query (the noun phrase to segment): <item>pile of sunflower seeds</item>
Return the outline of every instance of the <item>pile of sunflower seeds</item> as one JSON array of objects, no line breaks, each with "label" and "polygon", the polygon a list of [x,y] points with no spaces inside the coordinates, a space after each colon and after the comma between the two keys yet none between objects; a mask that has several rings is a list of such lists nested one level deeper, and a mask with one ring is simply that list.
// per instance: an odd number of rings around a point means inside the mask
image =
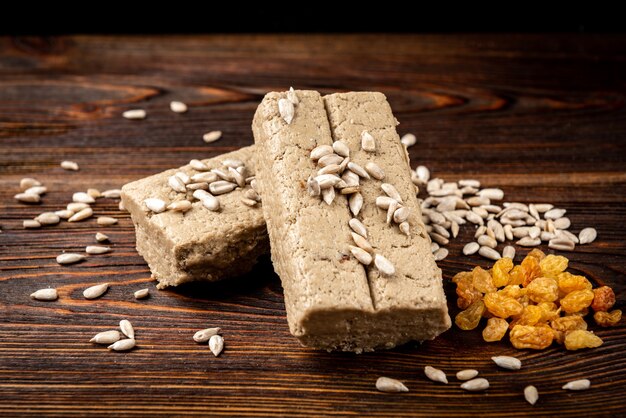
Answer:
[{"label": "pile of sunflower seeds", "polygon": [[412,174],[412,179],[418,190],[418,198],[422,189],[421,205],[422,217],[432,241],[431,248],[437,259],[442,260],[449,253],[444,247],[459,234],[460,226],[464,224],[473,224],[476,229],[474,236],[475,240],[466,244],[462,250],[465,255],[478,254],[492,260],[497,260],[504,256],[514,258],[516,249],[509,245],[498,251],[498,244],[514,241],[518,246],[535,247],[547,242],[549,248],[564,251],[572,251],[577,244],[585,244],[593,242],[597,236],[595,228],[585,228],[577,235],[570,232],[570,219],[565,216],[566,210],[547,203],[502,202],[505,193],[500,188],[481,188],[481,183],[474,179],[463,179],[456,182],[447,182],[440,178],[431,178],[429,169],[421,164]]}]

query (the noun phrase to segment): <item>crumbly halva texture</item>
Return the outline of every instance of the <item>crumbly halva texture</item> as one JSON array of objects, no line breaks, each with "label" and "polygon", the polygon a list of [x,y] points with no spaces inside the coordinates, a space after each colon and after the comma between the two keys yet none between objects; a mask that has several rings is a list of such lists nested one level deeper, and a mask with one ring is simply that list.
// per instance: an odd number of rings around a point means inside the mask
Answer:
[{"label": "crumbly halva texture", "polygon": [[[270,251],[261,204],[251,207],[242,202],[249,185],[243,189],[238,188],[229,193],[217,196],[220,202],[220,210],[216,212],[208,210],[201,202],[192,197],[193,190],[183,193],[176,192],[168,184],[168,179],[179,171],[191,176],[198,173],[189,164],[179,168],[166,171],[125,185],[122,189],[122,200],[132,219],[136,229],[136,248],[149,265],[153,278],[159,282],[158,287],[162,288],[192,281],[214,281],[247,273],[256,263],[258,258]],[[254,175],[254,145],[210,159],[202,160],[210,169],[222,167],[222,161],[232,159],[244,162],[249,174]],[[144,202],[148,198],[162,199],[167,204],[188,199],[192,201],[192,208],[185,212],[169,210],[156,214],[148,210]]]},{"label": "crumbly halva texture", "polygon": [[[432,339],[450,326],[440,272],[430,251],[430,242],[421,221],[405,150],[395,130],[395,120],[384,96],[377,93],[353,93],[328,96],[325,100],[315,91],[296,91],[298,101],[293,119],[289,125],[279,114],[278,103],[287,93],[268,93],[254,115],[253,129],[257,146],[257,176],[272,247],[272,260],[283,285],[290,332],[304,345],[320,349],[352,351],[368,351],[379,348],[390,348],[410,341]],[[351,156],[361,166],[372,160],[382,168],[412,212],[410,219],[410,237],[385,222],[386,215],[376,207],[375,201],[380,192],[380,180],[363,179],[361,188],[365,201],[358,219],[368,227],[370,241],[376,252],[383,254],[394,263],[397,272],[389,277],[381,275],[374,265],[364,266],[351,255],[350,246],[354,244],[349,223],[352,216],[348,207],[346,195],[338,194],[330,205],[307,192],[307,178],[319,169],[310,157],[311,150],[320,145],[332,145],[333,137],[349,144]],[[360,148],[362,130],[370,132],[377,142],[377,150],[366,154]]]}]

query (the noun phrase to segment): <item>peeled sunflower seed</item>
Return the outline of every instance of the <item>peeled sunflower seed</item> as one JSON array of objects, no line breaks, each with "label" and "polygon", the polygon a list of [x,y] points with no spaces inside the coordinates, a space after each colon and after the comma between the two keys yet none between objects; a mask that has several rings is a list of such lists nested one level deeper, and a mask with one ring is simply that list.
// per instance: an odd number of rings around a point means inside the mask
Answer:
[{"label": "peeled sunflower seed", "polygon": [[448,382],[447,378],[445,374],[442,370],[429,366],[425,366],[424,371],[425,375],[431,380],[437,382],[448,384]]},{"label": "peeled sunflower seed", "polygon": [[79,169],[79,167],[77,163],[73,161],[62,161],[60,164],[61,167],[66,170],[71,171],[78,171]]},{"label": "peeled sunflower seed", "polygon": [[417,176],[422,183],[428,183],[430,179],[430,172],[428,168],[422,165],[421,165],[416,168],[415,172]]},{"label": "peeled sunflower seed", "polygon": [[69,218],[67,222],[75,222],[83,220],[88,218],[92,216],[93,215],[93,211],[91,207],[87,207],[81,210],[80,210]]},{"label": "peeled sunflower seed", "polygon": [[350,153],[348,145],[344,142],[339,140],[335,141],[332,145],[332,147],[335,153],[343,157],[348,157]]},{"label": "peeled sunflower seed", "polygon": [[366,170],[364,168],[357,164],[353,162],[349,162],[346,167],[351,171],[358,175],[358,176],[362,178],[369,179],[370,177]]},{"label": "peeled sunflower seed", "polygon": [[219,210],[220,208],[220,204],[219,200],[215,197],[213,195],[207,194],[201,200],[202,205],[207,209],[214,212]]},{"label": "peeled sunflower seed", "polygon": [[472,379],[476,377],[479,373],[477,370],[471,369],[468,369],[457,372],[456,376],[458,380],[463,380],[463,381]]},{"label": "peeled sunflower seed", "polygon": [[156,198],[149,198],[144,200],[144,203],[149,210],[157,214],[163,212],[165,209],[166,205],[164,201],[160,199]]},{"label": "peeled sunflower seed", "polygon": [[211,143],[216,141],[220,139],[222,135],[222,132],[218,130],[214,131],[211,131],[203,135],[203,141],[206,143]]},{"label": "peeled sunflower seed", "polygon": [[476,242],[471,242],[466,244],[463,248],[463,254],[465,255],[469,255],[474,254],[479,251],[480,247],[480,245]]},{"label": "peeled sunflower seed", "polygon": [[399,203],[403,203],[403,201],[399,193],[396,188],[392,185],[388,183],[383,183],[381,184],[381,188],[385,193],[386,194],[393,199],[394,199]]},{"label": "peeled sunflower seed", "polygon": [[222,336],[216,334],[216,335],[211,336],[209,340],[209,348],[212,353],[217,357],[223,350],[224,344],[224,340]]},{"label": "peeled sunflower seed", "polygon": [[515,255],[515,249],[514,247],[509,245],[510,246],[505,246],[502,252],[502,257],[511,258],[509,259],[514,259]]},{"label": "peeled sunflower seed", "polygon": [[496,188],[485,188],[487,189],[483,189],[478,192],[478,196],[492,200],[502,200],[504,196],[504,192],[500,189]]},{"label": "peeled sunflower seed", "polygon": [[53,301],[57,299],[58,299],[58,294],[56,289],[46,288],[48,289],[40,289],[30,295],[31,298],[42,301]]},{"label": "peeled sunflower seed", "polygon": [[361,147],[364,151],[371,152],[375,152],[376,150],[376,143],[374,138],[369,132],[365,131],[363,131],[361,135]]},{"label": "peeled sunflower seed", "polygon": [[32,187],[40,186],[43,184],[37,180],[33,178],[22,178],[20,181],[20,190],[24,191]]},{"label": "peeled sunflower seed", "polygon": [[349,225],[353,231],[365,238],[367,238],[367,230],[363,223],[359,220],[355,218],[351,218],[349,222]]},{"label": "peeled sunflower seed", "polygon": [[489,247],[483,246],[482,245],[478,251],[479,254],[484,257],[493,260],[497,260],[501,258],[501,255],[496,250]]},{"label": "peeled sunflower seed", "polygon": [[84,192],[77,192],[73,194],[72,198],[73,202],[80,203],[84,203],[88,204],[95,203],[95,199],[86,193]]},{"label": "peeled sunflower seed", "polygon": [[97,224],[101,226],[108,226],[112,225],[117,224],[118,220],[117,219],[112,217],[101,216],[97,218]]},{"label": "peeled sunflower seed", "polygon": [[187,112],[188,108],[186,104],[180,101],[171,101],[170,104],[170,110],[176,113],[183,113]]},{"label": "peeled sunflower seed", "polygon": [[363,197],[361,194],[357,192],[358,193],[351,194],[348,200],[349,206],[350,209],[353,216],[357,216],[359,213],[363,205]]},{"label": "peeled sunflower seed", "polygon": [[408,218],[410,214],[410,209],[406,207],[402,206],[395,210],[393,214],[393,221],[399,224],[406,221]]},{"label": "peeled sunflower seed", "polygon": [[59,210],[54,212],[55,215],[62,219],[68,219],[75,214],[74,213],[74,212],[69,210],[63,209],[65,210]]},{"label": "peeled sunflower seed", "polygon": [[292,86],[287,93],[287,99],[290,101],[296,106],[299,104],[299,100],[295,91]]},{"label": "peeled sunflower seed", "polygon": [[107,291],[109,286],[107,282],[103,284],[96,285],[88,288],[83,291],[83,296],[87,299],[95,299],[101,296]]},{"label": "peeled sunflower seed", "polygon": [[35,220],[39,222],[42,225],[54,225],[59,223],[60,222],[60,218],[57,214],[50,212],[44,212],[36,217]]},{"label": "peeled sunflower seed", "polygon": [[382,392],[393,393],[404,392],[408,392],[409,390],[403,383],[395,379],[390,378],[386,377],[379,377],[376,382],[376,389]]},{"label": "peeled sunflower seed", "polygon": [[143,289],[141,289],[134,292],[134,295],[135,299],[144,299],[148,297],[149,295],[149,289],[147,288]]},{"label": "peeled sunflower seed", "polygon": [[101,242],[106,241],[110,238],[107,235],[102,233],[98,232],[95,236],[96,241]]},{"label": "peeled sunflower seed", "polygon": [[111,190],[106,190],[101,193],[102,197],[109,198],[120,198],[121,192],[121,190],[119,189],[109,189]]},{"label": "peeled sunflower seed", "polygon": [[233,190],[237,187],[237,184],[233,183],[223,180],[219,180],[210,184],[209,185],[209,191],[214,195],[218,195],[227,193]]},{"label": "peeled sunflower seed", "polygon": [[568,239],[564,237],[558,237],[551,239],[549,242],[548,247],[556,250],[567,251],[571,251],[575,248],[575,244],[571,241]]},{"label": "peeled sunflower seed", "polygon": [[122,338],[121,334],[116,330],[107,331],[101,332],[95,335],[89,342],[93,343],[102,344],[112,344],[118,341]]},{"label": "peeled sunflower seed", "polygon": [[433,254],[435,258],[435,261],[440,261],[444,259],[448,256],[449,252],[446,248],[440,248],[436,250]]},{"label": "peeled sunflower seed", "polygon": [[183,193],[186,192],[186,187],[184,182],[177,176],[173,175],[168,178],[168,184],[174,191]]},{"label": "peeled sunflower seed", "polygon": [[217,327],[213,327],[215,328],[209,328],[201,330],[196,332],[193,337],[194,341],[198,343],[202,343],[206,342],[213,336],[218,334],[221,330],[221,328]]},{"label": "peeled sunflower seed", "polygon": [[90,208],[89,204],[84,203],[70,202],[66,207],[66,209],[76,213],[84,209]]},{"label": "peeled sunflower seed", "polygon": [[522,238],[516,242],[517,245],[529,247],[541,245],[541,239],[539,238],[534,238],[534,239],[529,236]]},{"label": "peeled sunflower seed", "polygon": [[132,109],[123,112],[122,116],[127,119],[132,120],[136,120],[145,119],[146,115],[146,111],[142,109]]},{"label": "peeled sunflower seed", "polygon": [[529,404],[534,405],[537,401],[539,396],[537,388],[534,386],[530,385],[524,388],[524,396],[526,400]]},{"label": "peeled sunflower seed", "polygon": [[168,210],[170,210],[178,212],[185,212],[191,209],[192,207],[192,203],[187,200],[181,200],[174,202],[170,203],[167,207]]},{"label": "peeled sunflower seed", "polygon": [[415,135],[411,133],[407,133],[401,137],[401,143],[407,148],[412,146],[416,144],[416,137]]},{"label": "peeled sunflower seed", "polygon": [[373,259],[371,254],[361,248],[360,248],[356,246],[350,246],[350,250],[352,254],[361,264],[365,265],[369,265],[371,264]]},{"label": "peeled sunflower seed", "polygon": [[135,334],[134,329],[130,321],[124,319],[120,321],[119,325],[121,330],[124,335],[131,339],[134,339]]},{"label": "peeled sunflower seed", "polygon": [[63,265],[76,263],[85,259],[87,257],[81,254],[73,253],[64,253],[59,255],[56,258],[56,262]]},{"label": "peeled sunflower seed", "polygon": [[477,378],[470,380],[463,383],[460,387],[465,390],[470,391],[480,391],[485,390],[489,388],[489,383],[487,379],[481,378]]},{"label": "peeled sunflower seed", "polygon": [[23,227],[26,229],[35,229],[41,227],[41,225],[38,221],[34,220],[24,220],[23,223]]},{"label": "peeled sunflower seed", "polygon": [[41,195],[46,193],[47,191],[47,187],[41,186],[34,186],[25,190],[24,193],[29,194],[34,194]]},{"label": "peeled sunflower seed", "polygon": [[13,197],[17,200],[24,203],[36,203],[40,201],[40,195],[36,194],[28,193],[18,193]]},{"label": "peeled sunflower seed", "polygon": [[491,359],[500,367],[511,370],[518,370],[521,368],[522,364],[520,360],[514,357],[508,356],[495,356]]},{"label": "peeled sunflower seed", "polygon": [[597,237],[597,231],[593,228],[588,227],[580,231],[579,236],[579,243],[582,244],[587,244],[593,242]]},{"label": "peeled sunflower seed", "polygon": [[294,104],[289,100],[284,98],[280,98],[278,102],[278,106],[279,114],[288,125],[291,124],[295,114],[295,109]]},{"label": "peeled sunflower seed", "polygon": [[385,174],[383,170],[376,163],[372,162],[368,162],[365,166],[365,169],[370,176],[378,180],[383,180],[385,176]]},{"label": "peeled sunflower seed", "polygon": [[111,251],[111,247],[101,246],[87,246],[85,250],[86,254],[102,254],[107,253]]},{"label": "peeled sunflower seed", "polygon": [[590,380],[586,379],[581,379],[579,380],[571,381],[565,384],[562,388],[562,389],[567,390],[575,390],[573,391],[584,390],[589,389],[589,388],[591,384]]},{"label": "peeled sunflower seed", "polygon": [[122,339],[109,346],[108,347],[109,350],[118,351],[126,351],[131,349],[135,347],[136,343],[136,342],[133,338],[130,338],[126,339]]},{"label": "peeled sunflower seed", "polygon": [[374,263],[380,272],[384,275],[390,276],[395,274],[395,268],[391,262],[386,258],[380,254],[376,254],[374,258]]}]

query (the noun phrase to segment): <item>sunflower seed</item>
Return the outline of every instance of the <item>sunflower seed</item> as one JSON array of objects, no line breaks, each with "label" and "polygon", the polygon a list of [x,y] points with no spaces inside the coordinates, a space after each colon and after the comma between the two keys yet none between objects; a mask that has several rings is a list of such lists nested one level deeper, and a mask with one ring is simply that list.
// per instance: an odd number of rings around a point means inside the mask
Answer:
[{"label": "sunflower seed", "polygon": [[208,343],[210,351],[217,357],[222,351],[224,347],[224,340],[222,336],[216,334],[216,335],[211,336]]},{"label": "sunflower seed", "polygon": [[71,171],[78,171],[79,169],[79,167],[77,163],[73,161],[62,161],[60,164],[61,167],[66,170]]},{"label": "sunflower seed", "polygon": [[487,227],[483,225],[480,225],[476,230],[474,236],[476,239],[480,236],[486,233],[487,229]]},{"label": "sunflower seed", "polygon": [[466,200],[467,204],[471,206],[476,207],[480,207],[482,206],[484,210],[489,210],[486,208],[483,207],[485,206],[489,206],[490,202],[490,200],[486,198],[477,196],[474,196],[467,199]]},{"label": "sunflower seed", "polygon": [[64,253],[59,255],[56,258],[56,262],[59,264],[63,265],[76,263],[85,259],[87,257],[81,254],[73,253]]},{"label": "sunflower seed", "polygon": [[435,243],[436,242],[431,242],[430,248],[432,253],[433,253],[439,249],[440,248],[439,244]]},{"label": "sunflower seed", "polygon": [[130,321],[124,319],[120,321],[119,325],[121,330],[124,335],[131,339],[134,339],[135,334],[134,329]]},{"label": "sunflower seed", "polygon": [[481,246],[479,250],[478,251],[479,254],[484,257],[493,260],[497,260],[501,258],[500,254],[495,249],[485,246]]},{"label": "sunflower seed", "polygon": [[333,147],[329,145],[319,145],[312,150],[310,154],[310,158],[315,161],[316,161],[327,155],[332,155],[334,152]]},{"label": "sunflower seed", "polygon": [[127,119],[134,120],[145,119],[146,115],[147,115],[145,110],[141,109],[132,109],[123,112],[122,116]]},{"label": "sunflower seed", "polygon": [[479,188],[481,184],[480,181],[473,179],[463,179],[458,181],[458,185],[462,187],[466,187]]},{"label": "sunflower seed", "polygon": [[489,383],[487,379],[481,378],[477,378],[470,380],[463,383],[460,387],[465,390],[470,391],[480,391],[485,390],[489,388]]},{"label": "sunflower seed", "polygon": [[88,288],[83,291],[83,295],[85,299],[95,299],[101,296],[107,291],[109,286],[107,282],[103,284],[96,285]]},{"label": "sunflower seed", "polygon": [[85,252],[88,254],[102,254],[107,253],[111,251],[111,247],[99,246],[87,246]]},{"label": "sunflower seed", "polygon": [[348,146],[345,142],[338,140],[332,144],[332,148],[336,154],[337,154],[343,157],[349,157],[350,152]]},{"label": "sunflower seed", "polygon": [[515,255],[515,249],[514,247],[509,245],[510,246],[505,246],[502,252],[502,257],[513,259],[514,259]]},{"label": "sunflower seed", "polygon": [[108,226],[113,225],[118,223],[118,220],[115,218],[103,216],[101,216],[97,218],[97,224],[101,226]]},{"label": "sunflower seed", "polygon": [[574,390],[574,391],[590,389],[588,388],[592,385],[591,384],[590,380],[586,379],[581,379],[579,380],[571,381],[565,384],[562,388],[562,389],[567,390]]},{"label": "sunflower seed", "polygon": [[388,208],[386,216],[386,224],[390,224],[393,219],[393,215],[398,208],[399,206],[398,202],[394,200],[395,201],[391,202]]},{"label": "sunflower seed", "polygon": [[121,334],[116,330],[107,331],[101,332],[95,335],[89,342],[99,344],[112,344],[118,341],[122,338]]},{"label": "sunflower seed", "polygon": [[537,219],[541,218],[540,217],[538,210],[536,208],[535,204],[529,204],[528,207],[530,215]]},{"label": "sunflower seed", "polygon": [[406,236],[410,236],[410,225],[407,221],[400,223],[399,226],[400,231],[406,235]]},{"label": "sunflower seed", "polygon": [[463,370],[456,373],[456,378],[459,380],[463,380],[463,381],[472,379],[476,377],[479,373],[477,370],[471,369],[465,369],[467,370]]},{"label": "sunflower seed", "polygon": [[193,339],[194,341],[198,343],[202,343],[206,342],[213,336],[218,334],[221,330],[221,328],[217,327],[213,327],[215,328],[209,328],[198,331],[194,334]]},{"label": "sunflower seed", "polygon": [[592,243],[597,237],[597,232],[594,228],[588,227],[580,231],[579,236],[579,243],[581,244],[585,244]]},{"label": "sunflower seed", "polygon": [[357,164],[353,162],[349,162],[346,167],[351,171],[358,175],[358,176],[362,178],[369,179],[370,177],[368,173],[364,168]]},{"label": "sunflower seed", "polygon": [[541,229],[535,226],[533,226],[528,229],[528,237],[534,240],[535,239],[539,237],[541,233]]},{"label": "sunflower seed", "polygon": [[190,160],[189,164],[194,170],[199,171],[206,171],[210,170],[210,167],[208,166],[203,162],[197,159],[193,159],[191,160]]},{"label": "sunflower seed", "polygon": [[355,194],[351,194],[348,200],[350,210],[353,216],[357,216],[359,213],[363,205],[363,196],[359,193],[353,193]]},{"label": "sunflower seed", "polygon": [[387,210],[393,202],[397,202],[396,200],[387,196],[378,196],[376,199],[376,206],[380,209]]},{"label": "sunflower seed", "polygon": [[178,212],[185,212],[191,209],[192,208],[192,204],[190,201],[186,200],[180,200],[182,201],[178,201],[170,203],[167,207],[168,210],[170,210]]},{"label": "sunflower seed", "polygon": [[506,240],[512,241],[514,239],[513,234],[513,229],[511,225],[504,225],[503,229],[505,236]]},{"label": "sunflower seed", "polygon": [[547,230],[549,232],[555,233],[556,231],[553,221],[550,218],[546,223],[545,230]]},{"label": "sunflower seed", "polygon": [[556,237],[558,238],[551,239],[549,242],[548,247],[552,249],[564,251],[571,251],[575,248],[575,244],[571,241],[563,237]]},{"label": "sunflower seed", "polygon": [[361,248],[360,248],[356,246],[350,246],[350,250],[352,254],[361,264],[366,265],[370,265],[373,259],[371,254]]},{"label": "sunflower seed", "polygon": [[168,178],[168,185],[175,191],[184,193],[186,190],[185,183],[177,176],[173,175]]},{"label": "sunflower seed", "polygon": [[315,177],[314,180],[318,183],[320,188],[323,189],[331,188],[338,184],[341,180],[341,178],[333,174],[323,174]]},{"label": "sunflower seed", "polygon": [[393,199],[394,199],[399,203],[403,204],[403,201],[399,193],[396,188],[392,185],[388,183],[383,183],[381,184],[381,188],[385,193],[386,194]]},{"label": "sunflower seed", "polygon": [[209,184],[207,183],[202,182],[200,183],[191,183],[187,185],[185,185],[186,190],[192,190],[190,191],[202,189],[203,190],[208,190],[209,188]]},{"label": "sunflower seed", "polygon": [[73,202],[80,203],[84,203],[88,204],[95,203],[95,199],[84,192],[77,192],[73,194],[72,198]]},{"label": "sunflower seed", "polygon": [[486,235],[484,235],[479,237],[477,241],[479,245],[484,246],[486,246],[494,249],[498,246],[496,240]]},{"label": "sunflower seed", "polygon": [[437,212],[431,211],[433,212],[428,213],[428,215],[432,223],[437,224],[442,224],[446,221],[446,217],[443,215]]},{"label": "sunflower seed", "polygon": [[30,188],[29,188],[24,191],[25,194],[32,194],[41,195],[46,193],[47,191],[47,187],[43,186],[34,186]]},{"label": "sunflower seed", "polygon": [[361,146],[362,150],[369,152],[375,152],[376,150],[376,142],[374,138],[369,132],[365,131],[363,131],[361,135]]},{"label": "sunflower seed", "polygon": [[485,188],[487,189],[483,189],[478,192],[478,196],[492,200],[502,200],[504,196],[504,192],[500,189],[496,188]]},{"label": "sunflower seed", "polygon": [[184,103],[180,101],[171,101],[170,104],[170,110],[176,113],[183,113],[187,112],[188,108],[188,106]]},{"label": "sunflower seed", "polygon": [[429,366],[425,366],[424,371],[425,375],[431,380],[437,382],[448,384],[448,382],[447,378],[445,374],[442,370]]},{"label": "sunflower seed", "polygon": [[88,188],[87,193],[90,196],[95,199],[102,197],[102,196],[101,192],[97,189],[93,188]]},{"label": "sunflower seed", "polygon": [[540,237],[541,241],[549,241],[556,237],[557,236],[553,233],[545,231],[541,231]]},{"label": "sunflower seed", "polygon": [[479,251],[480,247],[480,245],[476,242],[471,242],[466,244],[463,248],[463,254],[466,255],[470,255],[474,254]]},{"label": "sunflower seed", "polygon": [[374,263],[380,272],[384,275],[390,276],[395,274],[395,268],[391,262],[386,258],[380,254],[376,254],[374,258]]},{"label": "sunflower seed", "polygon": [[211,143],[216,141],[220,139],[222,135],[222,131],[217,130],[215,131],[211,131],[203,135],[203,141],[206,143]]},{"label": "sunflower seed", "polygon": [[218,199],[214,196],[208,193],[202,197],[204,198],[200,199],[200,200],[203,206],[207,209],[214,212],[219,210],[220,208],[220,203]]},{"label": "sunflower seed", "polygon": [[446,238],[450,238],[450,234],[449,233],[444,227],[440,225],[434,224],[432,227],[434,232]]},{"label": "sunflower seed", "polygon": [[126,211],[126,209],[124,205],[124,202],[120,200],[118,204],[118,207],[119,211],[123,211],[122,212]]},{"label": "sunflower seed", "polygon": [[54,213],[50,212],[43,212],[34,219],[42,225],[54,225],[59,223],[60,221],[60,217]]},{"label": "sunflower seed", "polygon": [[98,232],[95,236],[96,241],[101,242],[106,241],[110,238],[107,235],[102,233]]},{"label": "sunflower seed", "polygon": [[371,253],[375,252],[373,248],[366,238],[354,232],[351,232],[351,237],[352,235],[353,240],[357,246],[370,253]]},{"label": "sunflower seed", "polygon": [[36,203],[40,201],[40,195],[36,194],[28,193],[18,193],[13,197],[17,200],[24,203]]},{"label": "sunflower seed", "polygon": [[509,356],[493,356],[492,359],[499,367],[511,370],[519,370],[522,365],[521,361],[515,357]]},{"label": "sunflower seed", "polygon": [[541,240],[538,238],[532,238],[528,236],[529,237],[524,237],[517,241],[516,244],[521,246],[530,247],[537,246],[541,244]]},{"label": "sunflower seed", "polygon": [[555,237],[562,237],[567,239],[571,241],[576,244],[580,242],[578,237],[574,234],[566,230],[563,230],[557,229],[555,235]]},{"label": "sunflower seed", "polygon": [[483,225],[484,223],[483,218],[479,216],[479,215],[472,211],[468,211],[465,217],[468,221],[478,225]]},{"label": "sunflower seed", "polygon": [[166,206],[166,204],[163,200],[156,198],[149,198],[144,200],[144,203],[149,210],[155,213],[160,213],[164,211]]},{"label": "sunflower seed", "polygon": [[238,186],[234,183],[222,180],[217,180],[219,181],[214,182],[209,185],[209,189],[212,194],[217,195],[224,194],[229,192],[235,189]]},{"label": "sunflower seed", "polygon": [[336,196],[336,193],[334,188],[333,187],[329,187],[329,188],[322,189],[321,192],[322,198],[326,204],[331,205],[334,200]]},{"label": "sunflower seed", "polygon": [[416,137],[415,135],[411,133],[406,133],[408,134],[403,135],[401,139],[401,143],[407,148],[412,146],[416,144]]},{"label": "sunflower seed", "polygon": [[349,222],[349,225],[353,231],[365,238],[367,238],[367,230],[363,223],[359,220],[355,218],[351,218]]},{"label": "sunflower seed", "polygon": [[42,301],[53,301],[57,299],[58,299],[58,294],[56,289],[48,288],[44,289],[40,289],[30,295],[31,298]]},{"label": "sunflower seed", "polygon": [[135,347],[136,343],[136,341],[132,338],[127,338],[129,339],[124,339],[120,340],[109,346],[108,347],[109,350],[118,351],[127,351]]},{"label": "sunflower seed", "polygon": [[391,393],[408,392],[409,390],[403,383],[395,379],[390,378],[386,377],[379,377],[376,382],[376,389],[381,392]]},{"label": "sunflower seed", "polygon": [[40,228],[41,226],[41,225],[38,221],[34,220],[24,220],[23,223],[23,228],[28,229],[33,229]]},{"label": "sunflower seed", "polygon": [[91,207],[87,207],[72,215],[68,220],[68,222],[75,222],[83,220],[88,218],[92,216],[93,215],[93,211]]},{"label": "sunflower seed", "polygon": [[143,288],[145,289],[141,289],[134,292],[134,295],[135,299],[144,299],[148,297],[149,295],[149,289],[147,288]]},{"label": "sunflower seed", "polygon": [[192,176],[191,177],[191,181],[196,182],[203,182],[210,183],[214,182],[218,180],[218,175],[212,172],[202,172],[204,173],[199,173]]},{"label": "sunflower seed", "polygon": [[537,401],[539,396],[537,388],[535,386],[529,385],[524,388],[524,395],[525,399],[529,404],[534,405]]},{"label": "sunflower seed", "polygon": [[554,227],[557,229],[567,229],[571,226],[571,222],[569,218],[565,217],[561,217],[553,221]]},{"label": "sunflower seed", "polygon": [[459,230],[459,224],[456,222],[452,221],[450,230],[451,228],[452,237],[455,238],[458,236]]},{"label": "sunflower seed", "polygon": [[565,215],[566,211],[565,209],[560,209],[556,208],[548,211],[544,213],[544,218],[546,219],[550,219],[554,220],[562,217]]},{"label": "sunflower seed", "polygon": [[435,258],[435,261],[440,261],[444,259],[448,256],[449,252],[446,248],[439,248],[433,253]]},{"label": "sunflower seed", "polygon": [[241,202],[250,207],[254,207],[259,203],[255,200],[251,199],[245,197],[241,197]]},{"label": "sunflower seed", "polygon": [[101,193],[102,197],[109,198],[120,198],[121,192],[121,190],[119,189],[109,189],[111,190],[106,190]]},{"label": "sunflower seed", "polygon": [[430,179],[430,172],[428,168],[422,165],[421,165],[416,168],[415,173],[419,181],[420,182],[424,184],[428,183]]},{"label": "sunflower seed", "polygon": [[404,207],[400,207],[393,212],[393,221],[399,224],[406,221],[408,218],[410,214],[410,209],[406,207],[402,206]]},{"label": "sunflower seed", "polygon": [[280,98],[278,102],[278,106],[279,114],[288,125],[292,122],[295,112],[294,104],[289,100],[284,98]]},{"label": "sunflower seed", "polygon": [[494,233],[496,241],[503,242],[505,241],[505,235],[503,227],[498,221],[494,220],[490,220],[487,224],[488,228],[490,228]]},{"label": "sunflower seed", "polygon": [[375,179],[379,180],[383,180],[385,176],[385,174],[383,170],[376,163],[372,162],[368,162],[365,166],[365,169],[369,175]]},{"label": "sunflower seed", "polygon": [[448,245],[449,241],[448,239],[441,235],[435,232],[430,232],[429,235],[433,241],[434,241],[441,245]]},{"label": "sunflower seed", "polygon": [[43,185],[39,181],[33,178],[22,178],[20,181],[20,190],[24,191],[32,187],[37,187]]},{"label": "sunflower seed", "polygon": [[295,91],[292,86],[287,93],[287,99],[291,102],[292,102],[294,106],[295,106],[299,104],[299,100]]}]

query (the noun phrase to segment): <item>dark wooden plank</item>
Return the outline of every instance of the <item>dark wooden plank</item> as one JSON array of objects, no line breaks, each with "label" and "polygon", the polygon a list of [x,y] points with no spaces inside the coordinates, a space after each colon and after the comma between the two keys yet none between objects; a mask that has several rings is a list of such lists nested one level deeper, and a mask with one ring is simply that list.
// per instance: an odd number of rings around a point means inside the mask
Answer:
[{"label": "dark wooden plank", "polygon": [[[102,199],[95,206],[96,215],[112,215],[121,221],[115,227],[97,227],[94,221],[24,231],[20,222],[45,210],[56,210],[69,200],[72,192],[90,187],[114,188],[136,178],[252,143],[250,124],[256,106],[265,91],[295,86],[329,92],[344,90],[380,90],[387,94],[400,122],[399,132],[415,132],[421,145],[410,149],[413,165],[424,164],[446,180],[474,176],[488,185],[503,187],[509,200],[553,202],[567,209],[575,232],[588,225],[598,228],[599,240],[567,254],[574,270],[616,289],[619,307],[624,307],[626,260],[626,169],[626,37],[609,35],[472,35],[454,36],[404,35],[304,36],[233,36],[0,38],[0,46],[0,325],[0,413],[7,415],[200,415],[268,416],[365,415],[390,416],[619,415],[626,400],[623,353],[626,348],[626,326],[596,331],[606,342],[600,349],[570,353],[556,346],[543,352],[520,351],[525,367],[516,373],[497,370],[489,359],[492,354],[516,353],[507,343],[483,344],[479,334],[452,330],[424,345],[411,344],[391,351],[358,355],[316,352],[302,348],[288,333],[280,284],[267,258],[248,276],[217,284],[198,284],[156,292],[145,264],[135,251],[132,223],[112,199]],[[457,381],[445,386],[426,381],[421,370],[430,363],[449,373],[474,366],[493,383],[487,394],[461,393]],[[94,332],[114,328],[121,318],[129,318],[136,326],[139,348],[127,354],[110,353],[86,342]],[[95,231],[107,231],[114,251],[68,268],[57,265],[53,258],[63,250],[79,250],[92,243]],[[39,205],[23,205],[12,200],[20,178],[29,175],[44,181],[50,191]],[[223,328],[227,346],[220,359],[190,340],[195,330],[215,324]],[[461,246],[473,233],[468,227],[450,248],[451,255],[440,264],[447,278],[484,260],[461,256]],[[372,385],[380,374],[403,379],[412,391],[401,395],[377,394]],[[113,286],[102,300],[85,301],[80,293],[86,285],[107,280]],[[35,288],[57,286],[61,296],[57,303],[34,302],[28,296]],[[567,379],[591,378],[592,390],[566,394],[559,388]],[[536,384],[542,396],[534,408],[525,403],[520,392],[526,384]],[[149,117],[140,122],[121,119],[121,111],[137,106],[148,109]],[[201,134],[214,128],[224,130],[224,139],[209,146],[202,143]],[[172,114],[166,104],[180,98],[191,106],[186,115]],[[65,172],[57,166],[62,159],[77,160],[81,166],[79,173]],[[146,301],[134,301],[132,291],[147,286],[153,289]],[[454,289],[447,283],[445,292],[452,297]],[[452,314],[458,312],[450,296]]]}]

